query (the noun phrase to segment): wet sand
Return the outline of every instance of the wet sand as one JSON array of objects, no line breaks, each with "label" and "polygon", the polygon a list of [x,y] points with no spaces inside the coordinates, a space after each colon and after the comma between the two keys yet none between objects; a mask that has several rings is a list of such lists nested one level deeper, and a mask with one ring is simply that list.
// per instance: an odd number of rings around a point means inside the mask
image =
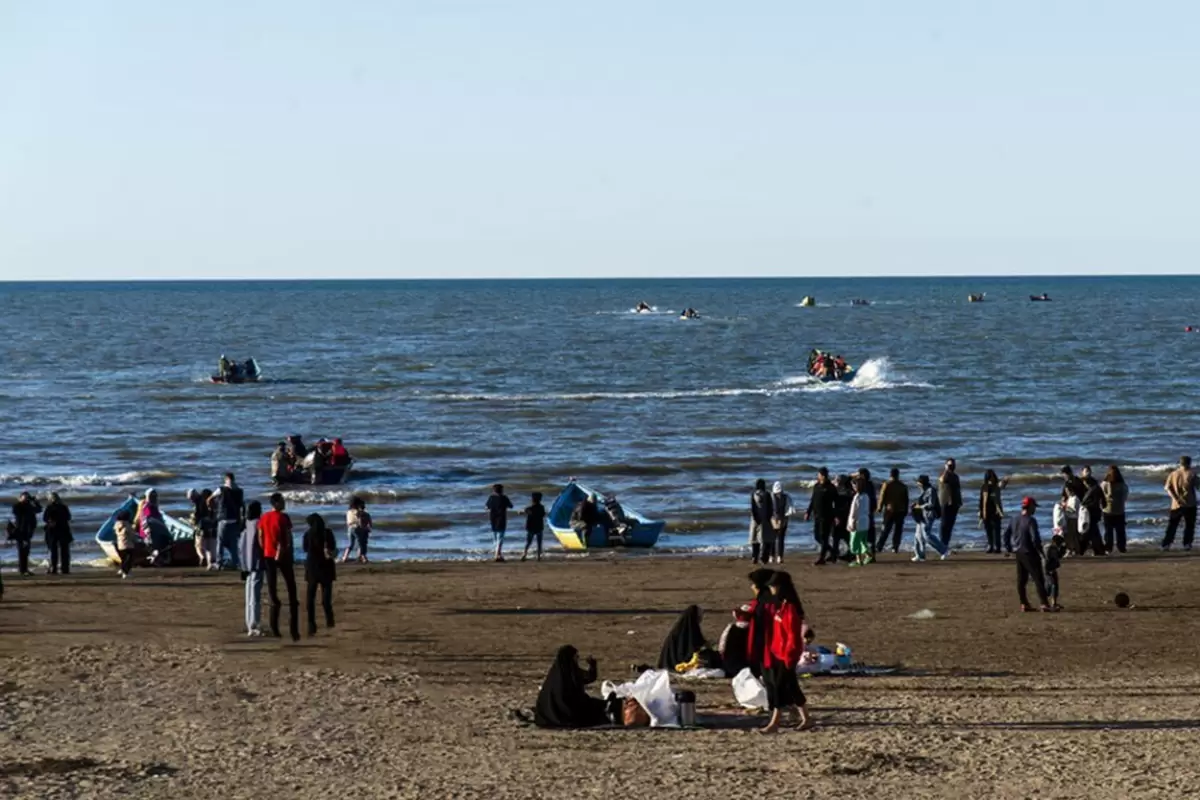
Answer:
[{"label": "wet sand", "polygon": [[[700,712],[717,727],[707,730],[548,732],[517,724],[508,710],[531,706],[557,645],[570,642],[599,659],[601,678],[626,679],[631,662],[652,662],[675,615],[692,601],[706,609],[705,634],[716,640],[732,607],[746,599],[748,562],[713,558],[592,558],[536,564],[414,564],[341,568],[335,590],[338,627],[296,644],[242,636],[242,587],[235,574],[143,570],[124,583],[106,571],[81,572],[64,579],[9,577],[0,607],[0,797],[401,797],[444,798],[623,797],[629,798],[962,797],[1177,797],[1200,791],[1200,766],[1194,758],[1200,725],[1200,558],[1134,552],[1112,559],[1070,559],[1061,573],[1066,611],[1055,615],[1017,613],[1012,562],[978,555],[918,566],[897,555],[863,571],[790,564],[821,643],[850,643],[859,661],[902,667],[895,677],[806,679],[817,730],[761,737],[747,729],[761,721],[733,709],[728,681],[699,684]],[[1119,589],[1131,594],[1135,608],[1119,611],[1111,602]],[[934,611],[933,619],[911,619],[921,608]]]}]

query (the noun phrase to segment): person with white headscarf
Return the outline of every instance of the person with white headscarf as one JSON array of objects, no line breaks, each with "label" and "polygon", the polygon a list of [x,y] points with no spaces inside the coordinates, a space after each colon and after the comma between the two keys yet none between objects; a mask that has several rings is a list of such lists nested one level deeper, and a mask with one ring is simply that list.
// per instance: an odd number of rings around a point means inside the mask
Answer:
[{"label": "person with white headscarf", "polygon": [[784,492],[782,483],[778,481],[774,483],[771,497],[772,505],[771,527],[775,530],[775,543],[773,560],[767,563],[782,564],[785,550],[785,540],[789,518],[795,513],[790,495]]}]

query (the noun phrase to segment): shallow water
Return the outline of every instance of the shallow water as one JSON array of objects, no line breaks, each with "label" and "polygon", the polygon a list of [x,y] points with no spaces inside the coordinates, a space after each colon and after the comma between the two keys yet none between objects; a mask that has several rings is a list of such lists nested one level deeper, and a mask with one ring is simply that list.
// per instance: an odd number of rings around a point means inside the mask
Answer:
[{"label": "shallow water", "polygon": [[[988,466],[1011,478],[1008,507],[1025,493],[1052,500],[1059,465],[1122,463],[1131,486],[1130,530],[1135,539],[1159,535],[1166,512],[1161,483],[1200,419],[1193,354],[1200,343],[1183,325],[1200,323],[1200,278],[562,281],[46,285],[0,283],[0,421],[8,442],[0,493],[59,490],[75,510],[80,547],[125,494],[156,485],[170,508],[182,508],[188,487],[215,486],[228,468],[252,494],[266,496],[269,452],[283,434],[342,436],[359,461],[350,486],[292,489],[287,494],[296,511],[325,511],[338,521],[352,491],[367,498],[378,527],[372,543],[379,558],[475,557],[491,545],[483,508],[490,483],[505,482],[519,507],[536,488],[552,499],[568,476],[611,491],[645,514],[669,520],[660,546],[674,550],[727,551],[745,541],[747,496],[754,477],[783,480],[800,505],[817,465],[845,472],[865,464],[880,478],[897,465],[910,481],[954,454],[971,490]],[[841,352],[860,370],[853,384],[819,385],[802,374],[811,347]],[[259,359],[268,380],[258,385],[217,386],[207,380],[220,353]],[[963,520],[955,537],[978,544],[981,531]],[[696,307],[703,318],[681,322],[673,310]],[[650,315],[630,312],[642,298],[661,309]],[[811,546],[811,537],[792,529],[793,546]],[[806,293],[818,297],[817,308],[796,307]],[[1028,295],[1047,291],[1052,303],[1029,303]],[[973,291],[987,291],[985,303],[966,303]],[[851,307],[856,296],[874,300],[871,307]]]}]

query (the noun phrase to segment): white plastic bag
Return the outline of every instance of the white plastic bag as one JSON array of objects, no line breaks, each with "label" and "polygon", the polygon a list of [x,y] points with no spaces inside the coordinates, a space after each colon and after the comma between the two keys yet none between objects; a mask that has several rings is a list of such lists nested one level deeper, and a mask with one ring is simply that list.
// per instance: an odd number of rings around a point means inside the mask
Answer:
[{"label": "white plastic bag", "polygon": [[732,687],[736,701],[745,708],[768,708],[767,694],[764,686],[753,674],[749,668],[745,668],[735,676],[732,682]]},{"label": "white plastic bag", "polygon": [[602,696],[607,697],[611,692],[623,699],[629,697],[635,698],[650,717],[652,727],[677,727],[679,723],[678,707],[670,683],[669,673],[664,670],[648,670],[640,675],[636,682],[614,685],[609,682],[603,682],[601,690]]}]

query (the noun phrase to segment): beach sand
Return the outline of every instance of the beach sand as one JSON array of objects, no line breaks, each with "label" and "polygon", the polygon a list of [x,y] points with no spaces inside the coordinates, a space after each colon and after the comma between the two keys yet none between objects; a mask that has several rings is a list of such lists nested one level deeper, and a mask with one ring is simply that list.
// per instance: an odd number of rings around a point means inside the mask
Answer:
[{"label": "beach sand", "polygon": [[[714,558],[590,558],[531,564],[404,564],[341,568],[335,590],[338,627],[296,644],[242,636],[242,590],[236,574],[142,569],[124,583],[107,571],[84,571],[65,579],[5,577],[7,594],[0,604],[0,797],[458,798],[609,797],[635,798],[976,797],[1176,797],[1200,791],[1200,765],[1195,756],[1200,728],[1200,559],[1141,552],[1109,559],[1069,559],[1062,572],[1064,613],[1018,614],[1012,561],[976,556],[918,565],[895,555],[868,569],[816,568],[799,559],[790,564],[820,643],[846,642],[862,662],[903,666],[897,677],[814,678],[803,682],[818,729],[763,738],[748,729],[761,722],[734,709],[728,681],[699,684],[699,711],[720,728],[701,730],[550,732],[520,725],[508,711],[531,706],[557,646],[570,642],[599,659],[602,679],[628,679],[630,662],[653,662],[675,615],[690,602],[706,609],[705,633],[715,641],[734,606],[746,600],[748,562]],[[1121,589],[1131,594],[1135,607],[1119,611],[1111,599]],[[910,618],[923,608],[935,612],[932,619]]]}]

